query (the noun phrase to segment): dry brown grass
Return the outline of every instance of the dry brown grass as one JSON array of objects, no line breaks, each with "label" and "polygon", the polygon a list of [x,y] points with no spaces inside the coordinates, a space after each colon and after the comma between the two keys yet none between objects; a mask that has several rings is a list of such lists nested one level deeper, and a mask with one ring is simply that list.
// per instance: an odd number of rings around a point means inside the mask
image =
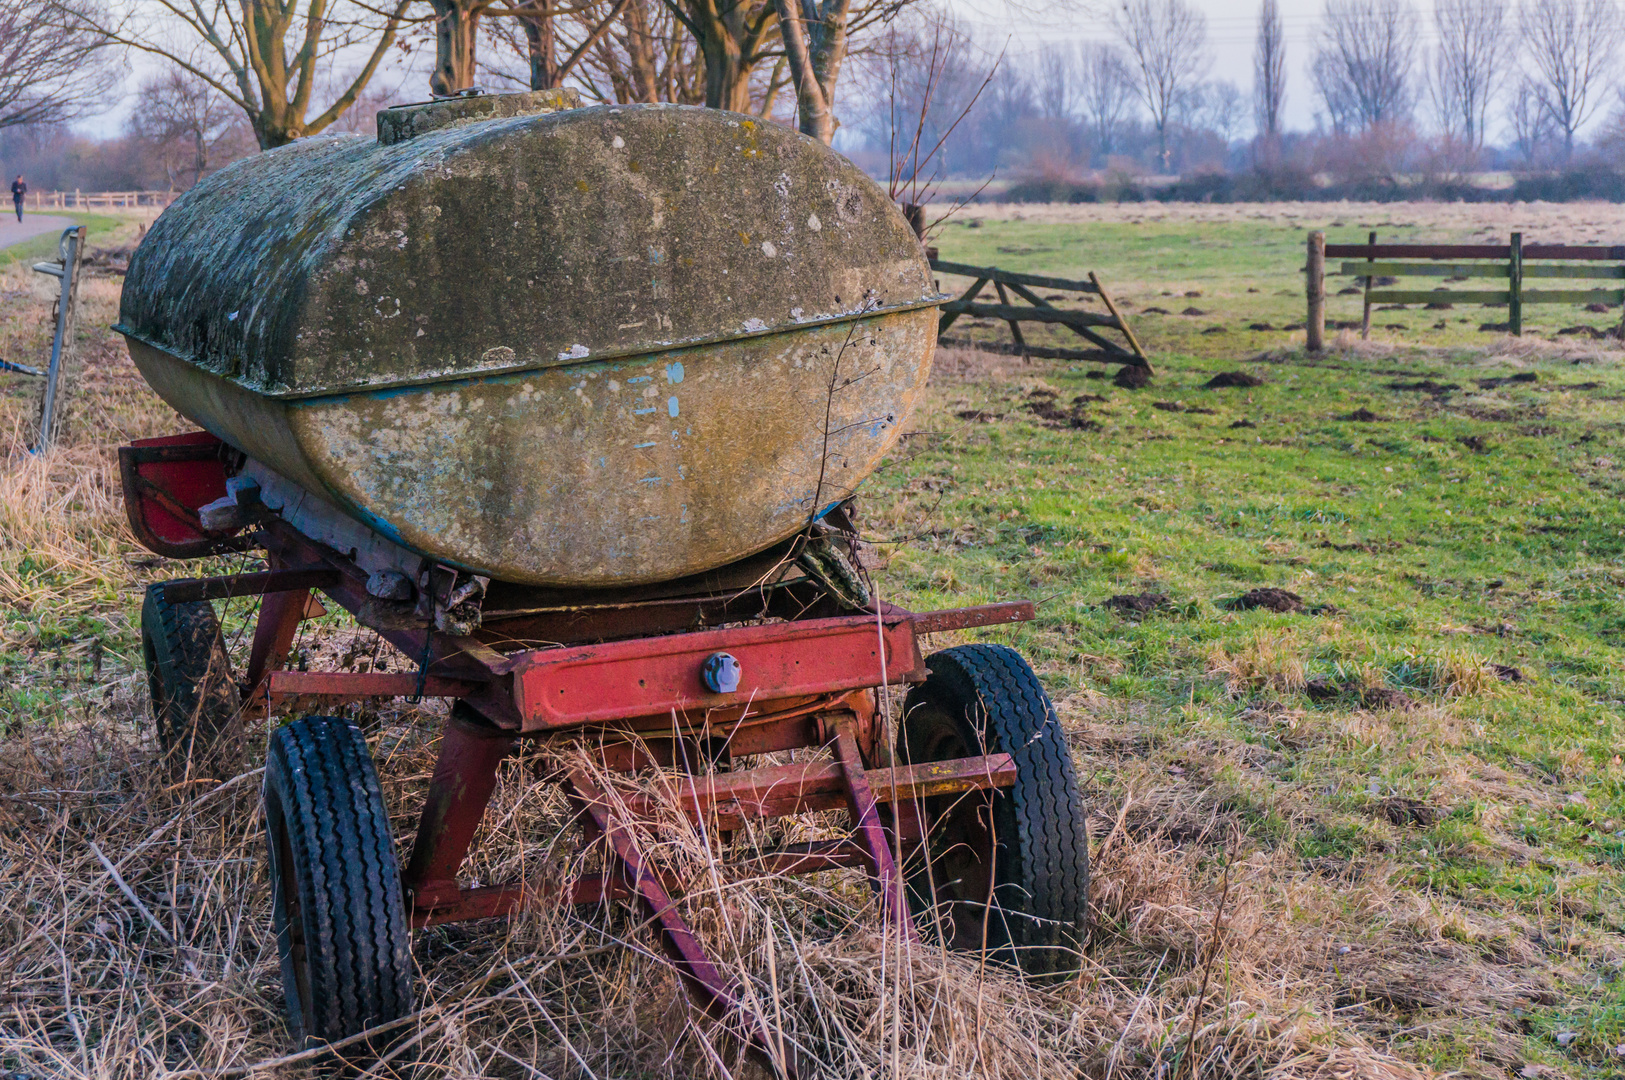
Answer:
[{"label": "dry brown grass", "polygon": [[[1209,1078],[1416,1078],[1389,1045],[1423,1011],[1427,1023],[1472,1024],[1542,992],[1549,978],[1510,924],[1460,909],[1420,909],[1390,888],[1384,866],[1308,867],[1290,852],[1239,838],[1269,756],[1238,742],[1163,749],[1141,735],[1133,718],[1094,694],[1062,705],[1084,776],[1116,776],[1112,792],[1093,789],[1095,927],[1082,975],[1061,985],[1034,985],[1001,968],[900,940],[859,875],[837,872],[800,880],[717,879],[704,840],[675,812],[649,824],[642,842],[690,881],[683,910],[770,1028],[772,1046],[797,1047],[830,1077],[1088,1077],[1169,1080],[1183,1065],[1206,955],[1213,955],[1193,1074]],[[140,385],[118,346],[93,333],[94,360],[66,444],[43,459],[22,452],[20,397],[0,395],[0,606],[10,610],[1,647],[32,680],[0,720],[0,1069],[60,1078],[300,1076],[310,1064],[287,1061],[256,788],[266,729],[255,730],[249,772],[175,787],[157,770],[132,622],[145,581],[187,572],[142,558],[123,525],[112,452],[119,440],[180,426]],[[370,1075],[553,1077],[761,1076],[729,1037],[684,1005],[677,980],[634,912],[543,907],[510,921],[441,928],[417,935],[421,1011],[402,1030],[399,1056]],[[572,831],[559,792],[517,760],[508,765],[467,873],[485,883],[520,877],[563,878],[575,863]],[[400,836],[409,837],[434,753],[440,710],[396,705],[362,713]],[[1241,693],[1302,686],[1302,665],[1285,642],[1260,634],[1239,650],[1214,653],[1211,669]],[[311,626],[300,647],[319,664],[356,665],[379,656],[375,640],[336,617]],[[117,286],[96,282],[86,326],[107,325]],[[12,297],[7,332],[41,322]],[[812,815],[783,826],[809,836],[831,825]],[[1479,1071],[1500,1068],[1508,1052],[1492,1039]],[[986,379],[986,360],[968,358],[959,374]],[[1222,867],[1232,861],[1230,894],[1219,908]]]}]

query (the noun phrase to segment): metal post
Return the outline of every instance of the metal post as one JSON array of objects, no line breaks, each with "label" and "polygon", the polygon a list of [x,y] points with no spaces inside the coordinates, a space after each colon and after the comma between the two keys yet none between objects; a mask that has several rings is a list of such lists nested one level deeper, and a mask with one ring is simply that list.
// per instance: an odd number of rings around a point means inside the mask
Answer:
[{"label": "metal post", "polygon": [[246,680],[252,694],[261,694],[263,681],[269,672],[282,669],[289,656],[310,597],[309,588],[290,591],[269,593],[262,598],[251,647]]},{"label": "metal post", "polygon": [[[1361,340],[1368,340],[1371,314],[1371,293],[1373,285],[1373,277],[1369,272],[1364,279],[1364,289],[1363,308],[1361,328]],[[1369,235],[1368,245],[1373,249],[1376,247],[1377,233],[1373,230]],[[1367,259],[1368,265],[1374,261],[1374,251]]]},{"label": "metal post", "polygon": [[1509,330],[1512,335],[1521,337],[1522,327],[1522,300],[1521,296],[1522,276],[1522,232],[1513,232],[1511,236],[1509,272]]},{"label": "metal post", "polygon": [[38,436],[31,452],[40,453],[50,448],[56,434],[58,400],[62,391],[62,369],[73,348],[72,334],[77,305],[79,281],[85,243],[86,227],[78,226],[64,230],[59,241],[60,264],[35,264],[34,270],[59,278],[59,296],[56,307],[56,322],[45,385],[40,402]]},{"label": "metal post", "polygon": [[427,909],[455,904],[459,897],[457,875],[497,783],[498,767],[514,746],[517,733],[476,723],[463,717],[455,707],[443,733],[440,751],[423,808],[410,860],[403,876],[413,909]]},{"label": "metal post", "polygon": [[925,218],[925,206],[912,203],[904,203],[903,208],[906,219],[918,239],[924,242],[926,225]]},{"label": "metal post", "polygon": [[1306,351],[1319,353],[1324,347],[1324,282],[1325,234],[1317,231],[1309,233],[1307,241],[1306,290],[1307,304],[1306,335]]}]

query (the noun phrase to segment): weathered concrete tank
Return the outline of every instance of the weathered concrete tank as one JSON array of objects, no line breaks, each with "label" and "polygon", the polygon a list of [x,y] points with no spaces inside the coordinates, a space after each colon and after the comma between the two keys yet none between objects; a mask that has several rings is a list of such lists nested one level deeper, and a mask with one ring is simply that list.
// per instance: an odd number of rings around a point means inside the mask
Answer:
[{"label": "weathered concrete tank", "polygon": [[241,161],[199,184],[164,212],[130,262],[118,324],[145,379],[181,414],[373,529],[422,555],[506,581],[561,586],[615,586],[665,580],[726,564],[788,537],[824,508],[848,496],[897,438],[928,376],[937,316],[928,262],[899,210],[844,157],[788,129],[731,113],[673,106],[566,108],[563,95],[544,93],[437,103],[381,114],[380,137],[315,137]]}]

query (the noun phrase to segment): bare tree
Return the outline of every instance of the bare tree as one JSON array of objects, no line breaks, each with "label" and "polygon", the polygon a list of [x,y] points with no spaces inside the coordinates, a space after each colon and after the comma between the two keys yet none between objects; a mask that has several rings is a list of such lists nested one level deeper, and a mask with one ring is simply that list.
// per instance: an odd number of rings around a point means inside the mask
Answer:
[{"label": "bare tree", "polygon": [[1542,103],[1539,89],[1526,78],[1519,83],[1508,110],[1508,118],[1513,146],[1527,165],[1534,165],[1554,138],[1556,128]]},{"label": "bare tree", "polygon": [[1121,52],[1115,47],[1105,43],[1085,42],[1080,47],[1080,66],[1081,82],[1079,94],[1085,119],[1090,131],[1095,150],[1102,159],[1115,152],[1118,133],[1130,113],[1134,97],[1133,76]]},{"label": "bare tree", "polygon": [[1279,142],[1284,105],[1285,79],[1285,31],[1277,0],[1263,0],[1260,10],[1254,60],[1254,118],[1258,136],[1265,146],[1267,154],[1273,156]]},{"label": "bare tree", "polygon": [[1432,56],[1429,74],[1429,92],[1441,130],[1475,153],[1484,147],[1486,117],[1506,53],[1506,0],[1435,0],[1434,21],[1440,41]]},{"label": "bare tree", "polygon": [[[47,0],[66,23],[152,56],[207,83],[246,115],[261,148],[272,148],[328,128],[354,104],[391,48],[412,0],[385,0],[376,8],[367,0],[303,0],[238,0],[122,0],[123,8],[110,17],[71,6],[79,0]],[[317,85],[327,82],[341,57],[363,60],[323,109],[317,102]]]},{"label": "bare tree", "polygon": [[1520,24],[1526,55],[1535,70],[1529,84],[1544,114],[1562,135],[1565,161],[1572,157],[1575,135],[1601,104],[1602,92],[1613,65],[1613,53],[1621,45],[1621,26],[1618,11],[1612,0],[1529,0],[1520,11]]},{"label": "bare tree", "polygon": [[1210,65],[1206,50],[1206,18],[1183,0],[1126,0],[1112,12],[1112,25],[1130,56],[1136,75],[1135,88],[1150,115],[1158,138],[1159,160],[1165,173],[1170,167],[1169,128]]},{"label": "bare tree", "polygon": [[500,65],[481,62],[476,65],[500,81],[519,82],[533,90],[561,88],[586,63],[596,46],[610,33],[629,5],[630,0],[524,0],[506,9],[488,9],[487,14],[506,15],[512,18],[492,18],[486,29],[499,57],[507,52],[524,58],[526,71],[520,79]]},{"label": "bare tree", "polygon": [[1201,96],[1200,124],[1220,137],[1227,147],[1236,139],[1241,130],[1245,108],[1243,94],[1235,84],[1228,80],[1218,80],[1208,84]]},{"label": "bare tree", "polygon": [[753,69],[772,54],[776,39],[777,8],[765,0],[664,0],[670,11],[694,38],[703,59],[706,89],[705,104],[709,107],[744,112],[750,111],[750,79]]},{"label": "bare tree", "polygon": [[232,134],[233,122],[243,124],[241,112],[205,81],[177,68],[141,83],[129,123],[130,133],[150,145],[172,188],[189,189],[208,171],[215,146]]},{"label": "bare tree", "polygon": [[1327,0],[1321,44],[1311,68],[1311,76],[1337,130],[1362,131],[1407,119],[1414,103],[1412,74],[1418,29],[1415,11],[1405,0]]},{"label": "bare tree", "polygon": [[684,104],[702,104],[706,98],[703,63],[694,40],[666,6],[656,0],[629,0],[619,24],[597,43],[578,76],[598,100],[625,102],[674,102]]},{"label": "bare tree", "polygon": [[65,8],[48,0],[14,0],[0,6],[0,127],[71,122],[98,111],[118,76],[104,38],[89,25],[98,13],[91,9]]},{"label": "bare tree", "polygon": [[848,21],[852,14],[851,0],[775,0],[780,32],[790,77],[795,87],[800,131],[827,144],[832,143],[837,123],[833,109],[835,88],[848,48]]},{"label": "bare tree", "polygon": [[1039,50],[1036,57],[1034,84],[1034,98],[1038,114],[1048,120],[1066,120],[1072,118],[1076,111],[1079,90],[1076,70],[1077,52],[1062,45],[1046,45]]}]

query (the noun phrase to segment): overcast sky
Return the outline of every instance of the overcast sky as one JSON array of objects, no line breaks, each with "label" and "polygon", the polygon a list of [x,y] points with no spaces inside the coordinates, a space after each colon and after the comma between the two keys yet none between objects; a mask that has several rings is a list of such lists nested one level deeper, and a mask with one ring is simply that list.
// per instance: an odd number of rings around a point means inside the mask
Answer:
[{"label": "overcast sky", "polygon": [[[1048,43],[1111,39],[1111,32],[1105,20],[1081,2],[1040,5],[1034,0],[1018,0],[1018,7],[1005,0],[947,0],[976,32],[981,44],[996,49],[1009,39],[1012,53],[1028,52]],[[1209,52],[1213,59],[1210,77],[1231,80],[1245,93],[1251,93],[1253,55],[1259,0],[1191,0],[1207,17]],[[1287,128],[1304,130],[1313,126],[1315,106],[1306,68],[1314,47],[1323,0],[1279,0],[1287,38]],[[392,61],[378,75],[379,85],[398,90],[400,101],[418,100],[427,96],[424,74],[406,71]],[[124,104],[81,126],[88,133],[102,138],[120,133],[129,108]],[[1431,23],[1431,3],[1418,2],[1418,67],[1438,37]],[[142,70],[151,71],[151,61],[143,59],[127,85],[133,88]],[[1500,118],[1491,121],[1491,142],[1500,140]],[[418,67],[426,57],[417,56],[411,62]],[[1419,109],[1418,119],[1425,119],[1425,109]],[[1599,119],[1612,109],[1599,110]]]}]

